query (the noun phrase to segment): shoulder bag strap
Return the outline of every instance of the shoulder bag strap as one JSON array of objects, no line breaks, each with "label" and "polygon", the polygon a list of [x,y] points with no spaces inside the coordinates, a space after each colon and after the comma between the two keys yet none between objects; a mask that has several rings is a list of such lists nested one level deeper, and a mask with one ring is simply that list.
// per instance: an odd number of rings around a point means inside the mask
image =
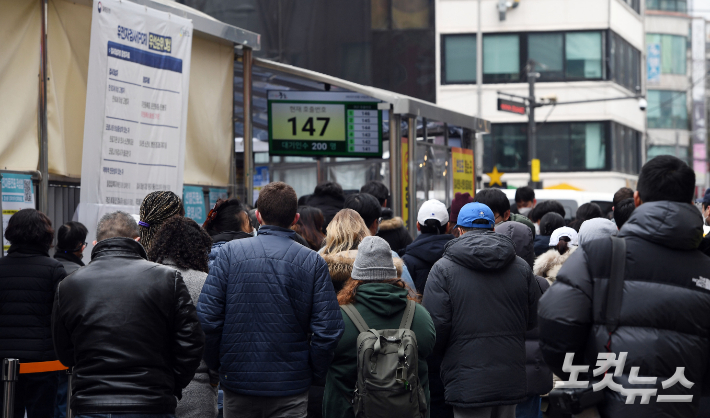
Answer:
[{"label": "shoulder bag strap", "polygon": [[357,328],[359,332],[367,332],[370,328],[355,307],[352,304],[342,305],[341,307],[346,314],[351,320]]},{"label": "shoulder bag strap", "polygon": [[400,329],[410,329],[411,327],[416,307],[416,302],[412,301],[413,300],[408,300],[399,328]]},{"label": "shoulder bag strap", "polygon": [[615,237],[611,237],[612,243],[612,250],[611,269],[610,276],[607,287],[606,308],[604,312],[606,327],[609,334],[613,333],[618,327],[623,294],[626,254],[626,244],[624,238]]}]

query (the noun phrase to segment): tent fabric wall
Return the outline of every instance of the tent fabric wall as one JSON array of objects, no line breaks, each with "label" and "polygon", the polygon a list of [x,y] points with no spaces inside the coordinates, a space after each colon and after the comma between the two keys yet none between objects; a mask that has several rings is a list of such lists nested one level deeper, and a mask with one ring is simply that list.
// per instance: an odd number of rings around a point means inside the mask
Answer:
[{"label": "tent fabric wall", "polygon": [[[48,0],[48,74],[47,91],[49,162],[49,174],[80,178],[81,167],[92,10],[90,6],[63,0]],[[40,61],[40,1],[0,0],[0,40],[0,58],[0,97],[12,99],[0,100],[0,114],[3,122],[0,126],[0,169],[15,170],[37,170],[39,157],[38,124],[38,76]],[[184,184],[228,186],[232,135],[234,49],[232,44],[203,38],[196,34],[193,38],[186,144]]]},{"label": "tent fabric wall", "polygon": [[24,171],[37,169],[39,156],[38,125],[38,96],[39,86],[38,75],[40,63],[40,5],[38,1],[0,0],[0,40],[0,91],[0,113],[2,121],[0,125],[0,169]]},{"label": "tent fabric wall", "polygon": [[226,186],[229,182],[230,153],[233,136],[232,129],[233,107],[234,47],[230,44],[219,43],[193,36],[188,112],[184,180],[185,184]]},{"label": "tent fabric wall", "polygon": [[76,178],[81,177],[81,166],[83,147],[83,137],[91,28],[92,7],[61,0],[48,0],[48,75],[47,90],[49,165],[49,173]]}]

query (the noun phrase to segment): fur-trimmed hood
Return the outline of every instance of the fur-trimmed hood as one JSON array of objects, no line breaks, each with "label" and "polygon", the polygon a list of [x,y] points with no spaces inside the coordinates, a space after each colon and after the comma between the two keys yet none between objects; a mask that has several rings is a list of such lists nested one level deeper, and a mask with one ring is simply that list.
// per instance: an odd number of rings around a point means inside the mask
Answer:
[{"label": "fur-trimmed hood", "polygon": [[571,246],[569,250],[563,254],[560,254],[554,247],[542,254],[536,259],[533,268],[534,275],[545,277],[551,285],[556,279],[558,273],[564,263],[569,257],[578,247],[576,246]]},{"label": "fur-trimmed hood", "polygon": [[402,217],[394,217],[390,219],[383,219],[379,227],[379,231],[386,231],[393,230],[401,228],[404,228],[404,223]]},{"label": "fur-trimmed hood", "polygon": [[[358,252],[357,250],[350,250],[332,254],[321,254],[328,265],[330,275],[334,284],[339,284],[342,288],[342,284],[349,279],[350,279],[354,262]],[[402,259],[397,258],[393,258],[394,265],[397,271],[397,276],[401,278],[403,262]]]}]

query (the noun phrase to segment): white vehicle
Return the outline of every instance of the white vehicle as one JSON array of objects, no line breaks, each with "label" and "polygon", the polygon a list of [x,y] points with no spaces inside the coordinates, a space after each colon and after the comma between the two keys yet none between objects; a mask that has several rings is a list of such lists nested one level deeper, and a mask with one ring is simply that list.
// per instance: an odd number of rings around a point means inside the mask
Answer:
[{"label": "white vehicle", "polygon": [[[539,189],[535,189],[535,197],[538,204],[547,200],[555,200],[561,203],[565,210],[565,219],[570,220],[574,218],[578,208],[583,204],[592,202],[598,204],[602,210],[602,214],[606,215],[612,210],[613,200],[613,193],[608,193],[590,192],[569,190]],[[516,189],[501,189],[509,199],[512,207],[515,203],[515,195]]]}]

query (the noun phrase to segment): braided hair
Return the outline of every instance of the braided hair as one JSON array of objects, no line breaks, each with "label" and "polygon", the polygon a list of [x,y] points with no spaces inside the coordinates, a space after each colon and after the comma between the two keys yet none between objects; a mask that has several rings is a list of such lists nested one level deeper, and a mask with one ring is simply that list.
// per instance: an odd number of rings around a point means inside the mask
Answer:
[{"label": "braided hair", "polygon": [[184,209],[180,198],[174,193],[170,191],[157,191],[149,194],[143,199],[140,209],[140,219],[139,223],[140,231],[140,241],[146,251],[150,251],[151,242],[159,228],[165,221],[175,216],[184,216]]}]

